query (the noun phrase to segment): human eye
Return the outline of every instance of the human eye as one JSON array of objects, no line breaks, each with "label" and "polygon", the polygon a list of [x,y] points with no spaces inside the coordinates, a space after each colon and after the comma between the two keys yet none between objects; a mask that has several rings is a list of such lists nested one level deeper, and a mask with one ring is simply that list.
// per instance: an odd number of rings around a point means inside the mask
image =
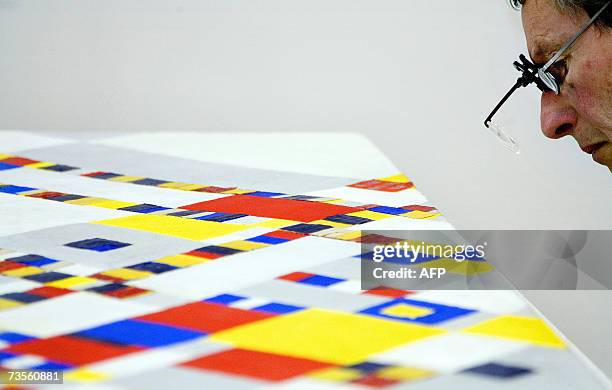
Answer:
[{"label": "human eye", "polygon": [[548,70],[555,78],[559,84],[561,84],[565,78],[567,74],[567,61],[564,59],[560,59],[551,65],[548,69]]}]

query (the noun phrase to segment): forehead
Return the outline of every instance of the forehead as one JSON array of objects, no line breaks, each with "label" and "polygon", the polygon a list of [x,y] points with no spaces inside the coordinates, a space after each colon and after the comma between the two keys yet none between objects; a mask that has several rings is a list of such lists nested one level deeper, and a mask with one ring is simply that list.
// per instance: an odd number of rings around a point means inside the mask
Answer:
[{"label": "forehead", "polygon": [[528,48],[532,59],[537,62],[545,62],[552,53],[557,50],[580,29],[582,23],[587,21],[588,17],[584,13],[575,15],[560,11],[554,5],[552,0],[527,0],[522,9],[522,20]]}]

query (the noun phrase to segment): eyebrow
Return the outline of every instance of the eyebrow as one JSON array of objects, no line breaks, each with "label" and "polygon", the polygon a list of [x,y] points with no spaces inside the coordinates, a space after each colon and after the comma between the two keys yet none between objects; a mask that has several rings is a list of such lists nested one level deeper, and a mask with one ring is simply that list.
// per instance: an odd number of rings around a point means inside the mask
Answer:
[{"label": "eyebrow", "polygon": [[[531,59],[534,64],[539,66],[544,65],[547,61],[549,56],[557,50],[560,46],[560,44],[556,44],[548,41],[538,40],[540,41],[536,41],[534,53],[529,53]],[[536,59],[542,59],[542,61],[536,61]]]}]

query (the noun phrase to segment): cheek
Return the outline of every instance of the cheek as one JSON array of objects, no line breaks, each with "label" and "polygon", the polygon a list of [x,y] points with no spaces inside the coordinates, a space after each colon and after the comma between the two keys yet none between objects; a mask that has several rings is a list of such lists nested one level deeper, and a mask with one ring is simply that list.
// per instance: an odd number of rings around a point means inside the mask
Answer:
[{"label": "cheek", "polygon": [[612,132],[612,61],[605,59],[589,59],[580,64],[574,69],[574,73],[569,84],[571,89],[567,92],[574,107],[582,118],[594,126],[599,128],[607,132]]}]

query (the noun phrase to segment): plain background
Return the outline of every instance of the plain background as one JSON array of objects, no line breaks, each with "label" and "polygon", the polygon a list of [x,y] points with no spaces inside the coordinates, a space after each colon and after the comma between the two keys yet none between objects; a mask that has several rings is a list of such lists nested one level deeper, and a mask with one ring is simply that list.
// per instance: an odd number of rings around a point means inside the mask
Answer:
[{"label": "plain background", "polygon": [[[612,174],[579,150],[572,139],[549,141],[539,132],[539,95],[536,88],[520,90],[500,114],[499,121],[518,139],[522,150],[518,156],[504,149],[481,125],[486,115],[517,77],[511,64],[520,52],[525,52],[519,14],[509,8],[503,0],[448,0],[426,1],[386,0],[208,0],[163,1],[159,0],[56,0],[52,2],[0,0],[0,128],[71,132],[100,131],[332,132],[358,132],[368,136],[458,228],[491,229],[608,229],[612,227]],[[608,292],[529,292],[527,297],[607,374],[612,376],[612,295]]]}]

